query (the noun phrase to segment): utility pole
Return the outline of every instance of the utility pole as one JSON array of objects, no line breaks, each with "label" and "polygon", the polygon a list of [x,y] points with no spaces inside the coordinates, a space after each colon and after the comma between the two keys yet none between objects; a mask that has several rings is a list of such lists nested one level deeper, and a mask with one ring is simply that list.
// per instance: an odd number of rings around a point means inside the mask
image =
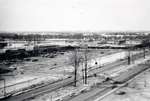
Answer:
[{"label": "utility pole", "polygon": [[143,55],[145,60],[145,47],[143,49],[143,53],[144,53]]},{"label": "utility pole", "polygon": [[85,50],[85,84],[87,84],[87,47]]},{"label": "utility pole", "polygon": [[128,65],[132,64],[131,63],[131,57],[130,54],[131,56],[130,50],[129,48],[128,51]]},{"label": "utility pole", "polygon": [[128,65],[132,64],[131,63],[131,47],[132,47],[131,43],[131,39],[129,39],[128,52]]},{"label": "utility pole", "polygon": [[74,84],[76,85],[74,85],[76,88],[77,76],[77,63],[78,65],[77,60],[77,49],[75,49],[75,52],[74,57],[75,55],[74,59],[75,57],[74,62],[74,70],[75,68],[74,73]]},{"label": "utility pole", "polygon": [[81,68],[82,75],[83,83],[84,85],[84,66],[83,62],[84,64],[84,59],[83,58],[79,59],[82,61],[82,70]]},{"label": "utility pole", "polygon": [[[83,70],[82,68],[82,73],[83,83],[84,85],[84,79],[85,81],[84,74],[84,68]],[[83,68],[83,66],[81,67]]]},{"label": "utility pole", "polygon": [[33,39],[33,54],[35,57],[36,52],[35,45],[36,47],[35,42],[35,37],[34,35],[32,41]]}]

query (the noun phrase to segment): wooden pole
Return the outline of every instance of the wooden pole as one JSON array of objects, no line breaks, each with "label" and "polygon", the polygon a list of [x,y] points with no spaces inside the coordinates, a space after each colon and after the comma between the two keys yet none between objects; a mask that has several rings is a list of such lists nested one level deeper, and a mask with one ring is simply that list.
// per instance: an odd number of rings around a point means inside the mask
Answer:
[{"label": "wooden pole", "polygon": [[143,49],[144,57],[145,60],[145,46]]},{"label": "wooden pole", "polygon": [[74,59],[75,57],[74,61],[75,65],[74,63],[74,70],[75,68],[74,73],[74,84],[76,85],[74,85],[76,88],[77,76],[77,49],[75,49],[75,55]]},{"label": "wooden pole", "polygon": [[87,47],[85,50],[85,84],[87,84]]}]

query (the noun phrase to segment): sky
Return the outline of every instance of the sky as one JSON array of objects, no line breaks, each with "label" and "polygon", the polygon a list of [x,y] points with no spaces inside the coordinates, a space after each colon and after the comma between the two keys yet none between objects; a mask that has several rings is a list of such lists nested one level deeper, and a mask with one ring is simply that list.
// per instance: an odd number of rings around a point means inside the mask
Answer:
[{"label": "sky", "polygon": [[150,0],[0,0],[0,31],[141,31],[139,30],[145,31],[149,31],[150,27]]}]

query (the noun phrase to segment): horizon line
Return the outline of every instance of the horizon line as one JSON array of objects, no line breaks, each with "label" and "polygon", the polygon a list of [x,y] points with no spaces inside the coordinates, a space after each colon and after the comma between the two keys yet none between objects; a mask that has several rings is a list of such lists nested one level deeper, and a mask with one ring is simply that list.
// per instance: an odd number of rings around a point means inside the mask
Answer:
[{"label": "horizon line", "polygon": [[0,33],[23,33],[28,32],[26,33],[31,32],[43,32],[56,33],[99,33],[112,32],[150,32],[150,30],[110,30],[96,31],[81,31],[77,30],[79,31],[0,31]]}]

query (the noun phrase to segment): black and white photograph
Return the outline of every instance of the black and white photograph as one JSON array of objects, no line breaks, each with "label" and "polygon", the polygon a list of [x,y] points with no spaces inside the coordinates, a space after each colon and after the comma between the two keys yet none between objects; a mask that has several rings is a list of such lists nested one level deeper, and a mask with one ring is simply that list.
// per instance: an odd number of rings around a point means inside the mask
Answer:
[{"label": "black and white photograph", "polygon": [[0,0],[0,101],[150,101],[150,0]]}]

